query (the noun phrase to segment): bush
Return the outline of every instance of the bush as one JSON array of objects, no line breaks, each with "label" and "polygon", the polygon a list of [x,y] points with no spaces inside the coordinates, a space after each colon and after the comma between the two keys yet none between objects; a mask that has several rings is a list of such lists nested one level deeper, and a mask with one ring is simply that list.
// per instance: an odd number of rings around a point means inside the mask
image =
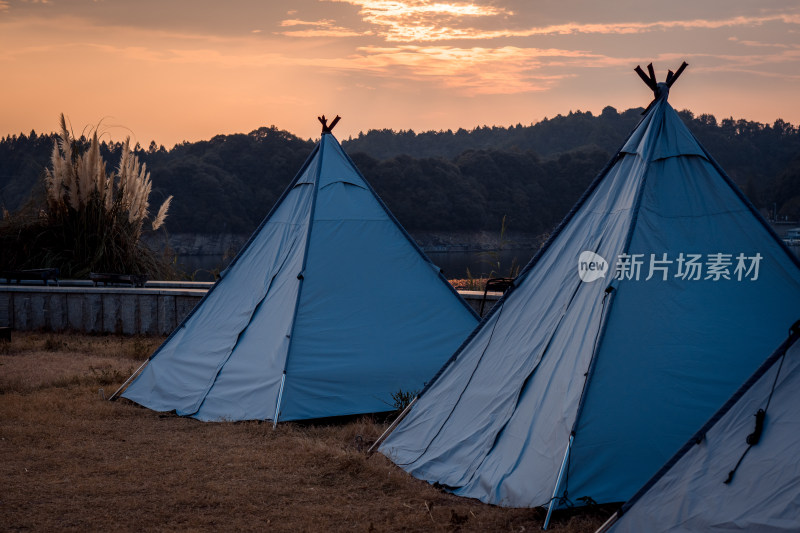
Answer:
[{"label": "bush", "polygon": [[[4,251],[0,260],[0,268],[10,270],[29,268],[60,268],[62,277],[86,277],[91,271],[136,274],[167,278],[175,275],[168,261],[150,250],[140,242],[145,220],[149,217],[149,195],[152,187],[149,173],[130,150],[129,139],[125,141],[117,171],[108,173],[100,152],[96,128],[87,150],[80,154],[81,141],[70,135],[62,113],[60,135],[53,148],[50,168],[46,170],[44,206],[37,206],[34,200],[17,213],[5,216],[0,231],[0,246]],[[169,196],[150,223],[153,231],[163,225],[173,196]]]}]

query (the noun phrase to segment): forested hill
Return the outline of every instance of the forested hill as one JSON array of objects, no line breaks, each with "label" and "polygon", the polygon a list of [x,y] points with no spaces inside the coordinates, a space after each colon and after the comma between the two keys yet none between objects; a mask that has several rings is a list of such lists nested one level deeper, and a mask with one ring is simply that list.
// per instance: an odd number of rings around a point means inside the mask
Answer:
[{"label": "forested hill", "polygon": [[[497,230],[504,215],[511,231],[543,234],[556,225],[640,120],[642,108],[619,113],[609,106],[598,116],[581,112],[551,118],[529,126],[482,127],[471,130],[415,133],[410,131],[373,130],[342,142],[343,146],[392,211],[409,230],[450,231]],[[314,143],[270,126],[246,134],[220,135],[206,141],[179,144],[168,150],[153,143],[137,152],[151,171],[154,187],[152,202],[157,206],[167,194],[175,195],[167,222],[169,232],[249,233],[258,225],[311,152]],[[758,206],[797,219],[800,215],[800,133],[797,128],[780,120],[770,125],[743,120],[725,119],[718,122],[715,117],[682,111],[680,116],[708,150]],[[54,136],[33,133],[0,139],[0,204],[11,211],[19,208],[32,193],[35,200],[41,193],[41,180],[53,146]],[[101,149],[110,168],[118,163],[120,144],[105,144]]]},{"label": "forested hill", "polygon": [[623,141],[641,119],[642,108],[630,109],[620,114],[612,107],[606,107],[599,117],[590,113],[572,112],[566,116],[560,115],[526,127],[520,124],[506,128],[482,126],[469,131],[464,129],[415,133],[415,131],[371,130],[341,143],[350,153],[362,152],[379,159],[385,159],[404,154],[416,157],[441,157],[451,159],[468,150],[492,149],[506,151],[520,151],[531,150],[543,157],[584,148],[599,149],[612,154],[621,147]]}]

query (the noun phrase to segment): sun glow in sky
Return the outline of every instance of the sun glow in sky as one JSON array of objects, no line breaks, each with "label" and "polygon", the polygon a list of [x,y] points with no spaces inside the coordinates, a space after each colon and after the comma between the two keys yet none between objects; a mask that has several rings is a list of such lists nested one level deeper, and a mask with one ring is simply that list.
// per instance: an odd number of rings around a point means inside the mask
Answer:
[{"label": "sun glow in sky", "polygon": [[274,125],[306,138],[319,136],[318,114],[344,117],[335,131],[340,140],[372,128],[434,130],[485,125],[528,124],[573,110],[599,112],[608,104],[620,109],[647,105],[651,95],[632,70],[653,61],[659,80],[685,60],[691,65],[671,93],[671,103],[679,109],[771,123],[777,118],[800,124],[800,4],[795,0],[695,0],[598,2],[594,0],[249,0],[0,0],[0,135],[55,131],[59,113],[66,113],[76,132],[101,121],[107,136],[118,141],[128,135],[145,146],[152,140],[165,146]]}]

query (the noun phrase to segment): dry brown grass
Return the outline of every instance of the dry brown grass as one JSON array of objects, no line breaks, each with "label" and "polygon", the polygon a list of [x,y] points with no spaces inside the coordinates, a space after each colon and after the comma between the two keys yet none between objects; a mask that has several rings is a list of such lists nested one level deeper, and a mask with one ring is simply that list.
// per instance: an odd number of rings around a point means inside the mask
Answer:
[{"label": "dry brown grass", "polygon": [[[274,431],[270,423],[207,423],[153,412],[124,401],[104,402],[97,393],[100,386],[112,392],[161,340],[15,333],[13,343],[0,346],[0,530],[148,530],[435,531],[539,531],[544,516],[541,510],[500,508],[453,496],[408,475],[379,454],[368,458],[364,450],[385,428],[368,417],[335,425],[282,424]],[[552,532],[593,532],[605,519],[604,513],[556,516]]]}]

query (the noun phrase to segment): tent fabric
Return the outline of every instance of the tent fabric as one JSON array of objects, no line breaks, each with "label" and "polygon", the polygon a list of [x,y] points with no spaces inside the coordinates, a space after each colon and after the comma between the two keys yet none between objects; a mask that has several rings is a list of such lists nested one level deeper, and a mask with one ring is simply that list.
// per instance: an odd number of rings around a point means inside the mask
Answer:
[{"label": "tent fabric", "polygon": [[625,501],[758,366],[762,354],[775,345],[800,308],[800,264],[686,128],[667,101],[668,90],[664,87],[628,140],[546,244],[523,271],[511,289],[422,392],[411,410],[381,445],[379,450],[414,476],[449,488],[454,493],[498,505],[520,507],[546,506],[551,500],[571,434],[574,438],[556,498],[558,506],[576,505],[583,496],[597,502]]},{"label": "tent fabric", "polygon": [[278,203],[214,287],[152,357],[122,396],[150,408],[205,420],[274,419],[277,408],[280,420],[296,420],[392,410],[392,393],[419,390],[477,324],[477,316],[397,222],[330,133],[325,135]]},{"label": "tent fabric", "polygon": [[[795,532],[800,530],[800,471],[796,460],[800,453],[800,372],[800,321],[792,334],[714,416],[681,449],[601,530],[610,533],[639,532],[683,532],[706,531],[733,532],[751,531],[770,532]],[[757,444],[749,446],[746,438],[755,430],[755,415],[760,410],[765,410],[763,429]],[[730,473],[735,468],[735,472],[727,484]]]}]

